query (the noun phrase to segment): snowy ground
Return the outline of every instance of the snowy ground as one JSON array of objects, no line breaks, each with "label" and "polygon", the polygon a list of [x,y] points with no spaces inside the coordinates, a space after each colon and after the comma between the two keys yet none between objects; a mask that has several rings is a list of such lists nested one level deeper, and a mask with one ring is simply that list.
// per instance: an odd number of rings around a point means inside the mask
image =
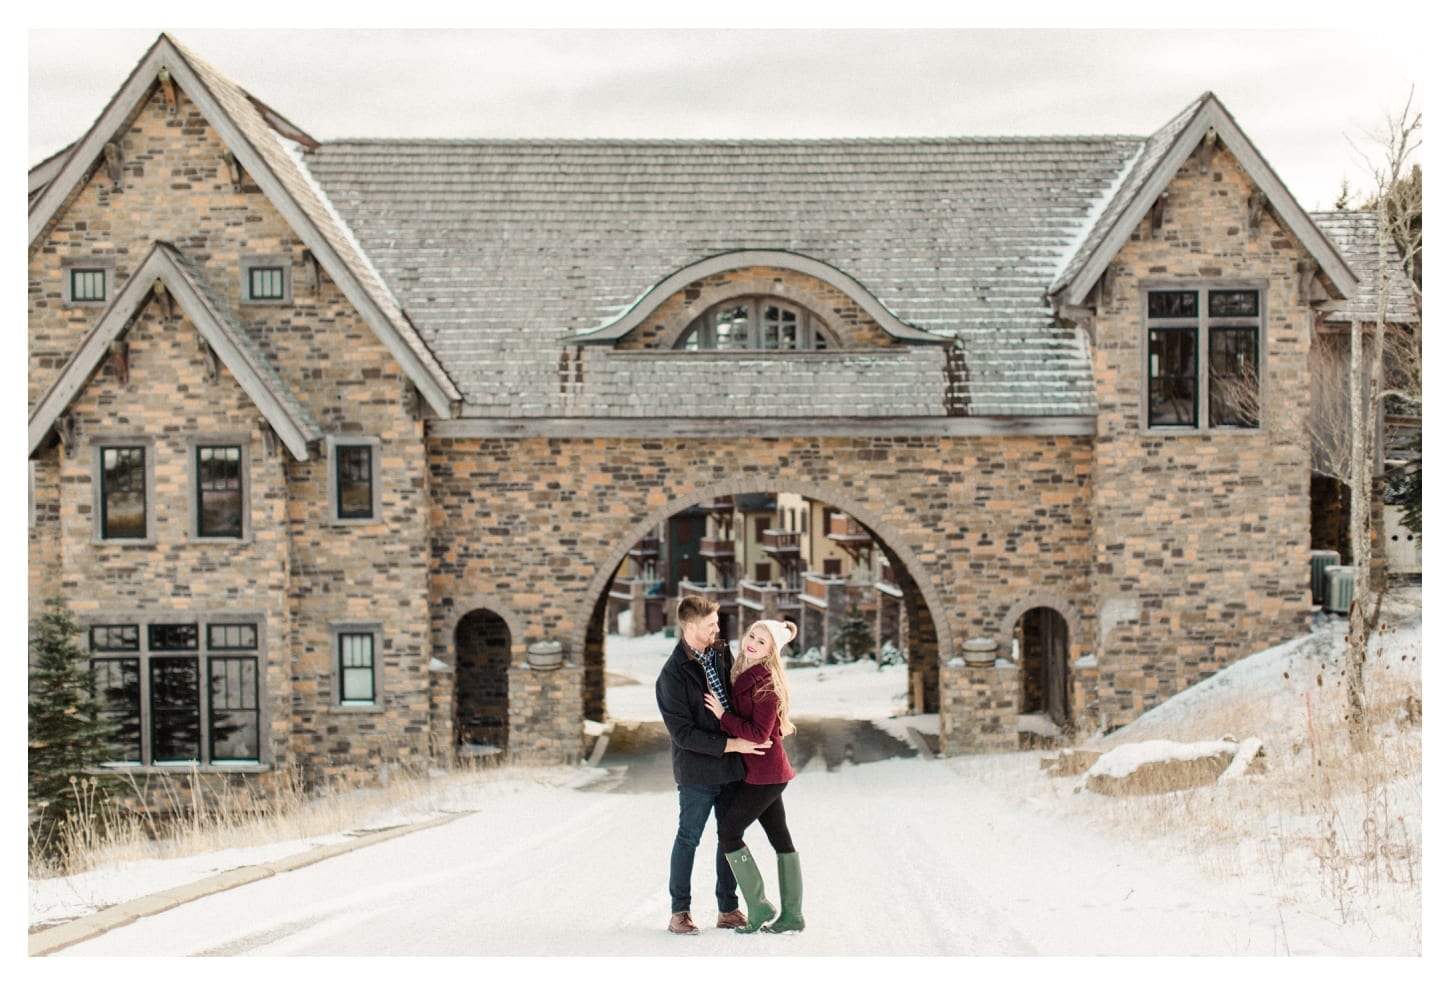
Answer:
[{"label": "snowy ground", "polygon": [[[832,769],[814,758],[789,788],[787,801],[806,876],[806,933],[783,938],[744,937],[708,929],[697,938],[678,939],[662,930],[668,916],[663,872],[675,818],[672,792],[607,793],[608,755],[599,768],[498,769],[443,783],[423,801],[370,821],[369,829],[462,811],[457,820],[178,907],[60,952],[79,955],[177,955],[808,956],[818,957],[1084,955],[1417,955],[1421,953],[1421,886],[1388,882],[1346,906],[1344,892],[1325,892],[1323,859],[1282,831],[1271,852],[1262,843],[1206,847],[1168,832],[1139,833],[1112,812],[1145,813],[1078,789],[1079,779],[1049,777],[1038,768],[1038,752],[944,759],[907,758]],[[1287,738],[1303,725],[1305,696],[1342,648],[1342,623],[1244,660],[1095,745],[1101,748],[1149,739],[1203,740],[1212,709],[1237,700],[1263,710],[1252,721],[1274,757],[1299,756]],[[61,880],[30,881],[30,923],[52,923],[245,864],[270,860],[349,835],[111,867]],[[860,664],[791,670],[794,711],[800,717],[837,715],[871,719],[900,734],[906,681],[904,668]],[[610,637],[607,654],[610,719],[655,721],[652,681],[670,641]],[[1417,612],[1377,651],[1388,686],[1418,686],[1421,635]],[[1233,791],[1154,798],[1187,810],[1228,810],[1268,791],[1273,772]],[[1419,773],[1385,807],[1419,833]],[[697,921],[713,921],[708,852],[699,852],[694,880]],[[770,848],[754,830],[747,837],[774,891]],[[891,971],[854,961],[840,970],[876,978]],[[931,730],[934,716],[913,723]]]}]

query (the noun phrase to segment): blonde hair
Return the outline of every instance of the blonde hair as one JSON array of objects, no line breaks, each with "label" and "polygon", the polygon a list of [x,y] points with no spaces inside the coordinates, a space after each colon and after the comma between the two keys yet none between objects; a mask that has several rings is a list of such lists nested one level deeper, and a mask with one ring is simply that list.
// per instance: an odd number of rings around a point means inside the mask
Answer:
[{"label": "blonde hair", "polygon": [[768,654],[763,660],[769,674],[769,682],[761,686],[761,690],[776,695],[778,700],[778,721],[783,736],[793,734],[796,728],[789,718],[790,698],[781,656],[773,634],[762,620],[757,620],[741,635],[741,644],[731,668],[731,683],[735,682],[747,667],[744,645],[745,637],[758,627],[768,642]]}]

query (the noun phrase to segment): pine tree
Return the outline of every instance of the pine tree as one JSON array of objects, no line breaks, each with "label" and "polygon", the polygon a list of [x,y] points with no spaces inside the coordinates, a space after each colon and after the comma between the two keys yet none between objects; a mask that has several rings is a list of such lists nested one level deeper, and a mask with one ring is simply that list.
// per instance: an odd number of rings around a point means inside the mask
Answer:
[{"label": "pine tree", "polygon": [[834,659],[838,662],[853,662],[872,654],[874,639],[872,629],[856,605],[852,603],[848,608],[836,633]]},{"label": "pine tree", "polygon": [[85,770],[104,760],[112,728],[103,716],[104,706],[94,695],[94,676],[84,650],[76,643],[81,631],[61,599],[51,599],[45,612],[31,624],[29,689],[29,802],[35,817],[52,824],[77,807],[73,782],[83,777]]}]

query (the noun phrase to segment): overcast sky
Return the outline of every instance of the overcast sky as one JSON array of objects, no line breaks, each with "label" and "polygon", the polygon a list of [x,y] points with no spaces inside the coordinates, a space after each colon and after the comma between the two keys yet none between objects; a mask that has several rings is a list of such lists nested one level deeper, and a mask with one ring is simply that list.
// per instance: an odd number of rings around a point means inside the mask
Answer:
[{"label": "overcast sky", "polygon": [[[1360,150],[1369,152],[1389,110],[1402,107],[1413,85],[1422,93],[1426,65],[1403,41],[1366,31],[1156,29],[1152,30],[816,29],[638,29],[254,30],[166,27],[198,55],[320,140],[344,137],[719,137],[1150,134],[1206,90],[1213,90],[1305,208],[1330,208],[1345,178],[1358,190],[1371,184]],[[38,163],[84,133],[162,28],[93,31],[33,29],[28,34],[29,164]],[[175,11],[194,24],[194,11]]]}]

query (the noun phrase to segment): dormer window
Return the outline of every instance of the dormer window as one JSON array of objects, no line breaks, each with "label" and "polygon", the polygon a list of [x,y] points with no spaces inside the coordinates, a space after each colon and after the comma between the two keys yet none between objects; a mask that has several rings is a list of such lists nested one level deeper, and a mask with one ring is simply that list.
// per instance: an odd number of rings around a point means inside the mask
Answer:
[{"label": "dormer window", "polygon": [[814,318],[806,310],[771,297],[736,298],[714,306],[693,322],[677,342],[674,348],[689,350],[809,350],[831,348],[830,340],[817,326]]}]

